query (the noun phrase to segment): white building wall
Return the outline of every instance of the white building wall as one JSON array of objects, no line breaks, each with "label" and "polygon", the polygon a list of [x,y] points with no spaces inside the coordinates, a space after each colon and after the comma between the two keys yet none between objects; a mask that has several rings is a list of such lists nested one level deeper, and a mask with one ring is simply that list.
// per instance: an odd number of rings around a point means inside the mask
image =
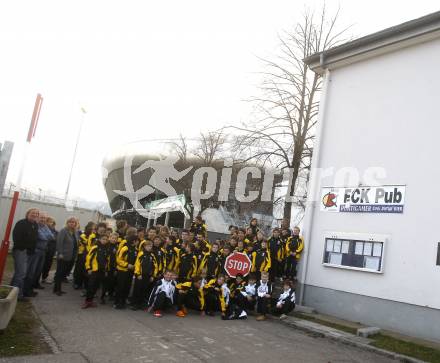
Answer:
[{"label": "white building wall", "polygon": [[[16,222],[24,217],[27,210],[31,208],[35,208],[48,213],[48,215],[54,218],[56,222],[56,227],[58,231],[65,226],[65,221],[72,216],[79,218],[82,229],[89,221],[98,222],[98,213],[95,211],[84,209],[80,209],[76,208],[72,211],[68,211],[63,205],[50,204],[33,200],[20,199],[17,205],[13,225],[14,226]],[[12,198],[8,197],[0,197],[0,235],[3,240],[9,214]],[[11,248],[12,246],[12,232],[11,234]]]},{"label": "white building wall", "polygon": [[[361,176],[368,167],[383,167],[386,171],[386,177],[380,181],[384,184],[406,184],[406,200],[403,214],[365,214],[320,212],[319,207],[315,208],[309,251],[309,264],[305,284],[363,295],[440,309],[440,267],[436,265],[437,244],[440,240],[440,205],[439,200],[440,178],[440,90],[440,39],[432,41],[361,62],[332,71],[327,96],[327,104],[322,137],[320,165],[314,167],[339,169],[345,167],[357,167]],[[356,232],[391,235],[385,249],[384,274],[377,274],[322,266],[325,231]],[[321,180],[321,186],[331,186],[336,185],[332,177]]]}]

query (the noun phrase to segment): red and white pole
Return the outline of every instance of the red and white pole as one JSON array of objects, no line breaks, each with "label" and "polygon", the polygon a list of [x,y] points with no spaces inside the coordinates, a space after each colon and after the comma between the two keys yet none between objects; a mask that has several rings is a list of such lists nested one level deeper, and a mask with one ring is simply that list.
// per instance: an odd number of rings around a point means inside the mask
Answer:
[{"label": "red and white pole", "polygon": [[0,283],[2,282],[3,274],[10,243],[9,241],[16,209],[19,197],[19,193],[23,176],[25,164],[26,163],[27,151],[29,147],[31,141],[35,135],[36,130],[43,100],[42,96],[39,94],[37,94],[28,134],[27,136],[25,148],[26,148],[21,161],[21,166],[19,172],[18,180],[16,185],[16,189],[14,192],[10,209],[4,237],[0,249]]}]

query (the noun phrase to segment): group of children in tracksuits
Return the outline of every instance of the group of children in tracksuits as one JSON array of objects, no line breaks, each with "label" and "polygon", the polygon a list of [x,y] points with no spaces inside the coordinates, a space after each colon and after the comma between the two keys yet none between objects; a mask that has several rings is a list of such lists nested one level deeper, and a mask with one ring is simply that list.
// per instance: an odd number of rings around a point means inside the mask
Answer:
[{"label": "group of children in tracksuits", "polygon": [[[146,230],[129,227],[125,221],[117,221],[117,232],[110,231],[104,223],[87,225],[79,241],[78,255],[74,273],[74,287],[86,289],[83,308],[95,307],[94,297],[101,286],[100,302],[105,305],[106,299],[113,300],[115,309],[125,309],[128,300],[133,310],[144,309],[152,312],[154,316],[161,317],[163,311],[174,307],[177,311],[176,316],[184,317],[189,309],[210,315],[220,312],[222,319],[246,319],[249,312],[256,310],[258,315],[257,320],[264,320],[268,312],[284,317],[295,308],[295,292],[296,266],[305,245],[296,226],[292,234],[289,229],[274,229],[271,237],[267,240],[258,228],[256,220],[252,220],[248,229],[230,228],[230,239],[225,241],[208,242],[206,227],[201,218],[197,217],[189,230],[184,229],[180,235],[164,226],[154,226]],[[238,275],[233,278],[229,277],[225,270],[225,263],[227,256],[234,252],[246,253],[252,262],[251,273],[247,276]],[[282,290],[274,297],[273,284],[276,278],[283,282]]]}]

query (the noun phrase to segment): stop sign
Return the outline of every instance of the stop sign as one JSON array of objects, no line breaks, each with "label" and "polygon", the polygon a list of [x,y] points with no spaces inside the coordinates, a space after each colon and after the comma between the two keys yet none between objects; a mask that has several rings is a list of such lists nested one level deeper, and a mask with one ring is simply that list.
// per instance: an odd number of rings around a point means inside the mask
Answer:
[{"label": "stop sign", "polygon": [[251,267],[251,262],[248,256],[244,253],[234,252],[226,258],[225,265],[225,270],[231,278],[235,278],[237,274],[241,274],[245,276],[249,274]]}]

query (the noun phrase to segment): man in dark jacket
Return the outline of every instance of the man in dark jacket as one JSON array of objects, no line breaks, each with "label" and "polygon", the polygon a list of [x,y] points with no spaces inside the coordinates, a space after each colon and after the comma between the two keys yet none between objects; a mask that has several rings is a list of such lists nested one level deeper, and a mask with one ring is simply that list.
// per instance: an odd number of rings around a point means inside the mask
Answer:
[{"label": "man in dark jacket", "polygon": [[[38,236],[38,226],[39,210],[34,208],[29,210],[28,210],[24,219],[18,221],[14,227],[13,232],[13,242],[14,242],[12,254],[14,259],[14,275],[10,284],[19,288],[19,301],[27,300],[24,294],[24,281],[27,271],[28,257],[35,253],[36,244]],[[33,292],[31,296],[36,296],[37,292]]]}]

